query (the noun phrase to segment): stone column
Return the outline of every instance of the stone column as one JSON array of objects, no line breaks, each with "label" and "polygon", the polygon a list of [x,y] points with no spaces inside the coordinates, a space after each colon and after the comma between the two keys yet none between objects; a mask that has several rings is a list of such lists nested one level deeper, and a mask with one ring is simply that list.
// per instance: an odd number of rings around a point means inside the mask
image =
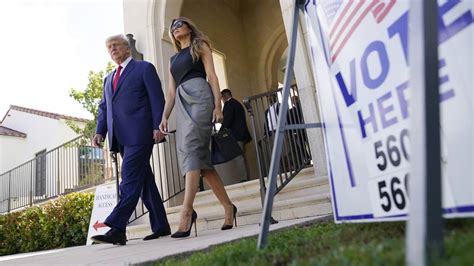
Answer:
[{"label": "stone column", "polygon": [[[298,30],[295,63],[294,71],[304,116],[306,123],[318,123],[322,122],[320,117],[318,92],[313,77],[310,55],[307,49],[306,41],[309,36],[306,28],[304,16],[300,16],[300,20]],[[315,175],[319,177],[328,175],[327,169],[325,148],[323,132],[321,128],[307,130],[314,166]],[[287,37],[290,40],[292,17],[294,5],[294,1],[290,0],[280,0],[280,4],[286,31]]]}]

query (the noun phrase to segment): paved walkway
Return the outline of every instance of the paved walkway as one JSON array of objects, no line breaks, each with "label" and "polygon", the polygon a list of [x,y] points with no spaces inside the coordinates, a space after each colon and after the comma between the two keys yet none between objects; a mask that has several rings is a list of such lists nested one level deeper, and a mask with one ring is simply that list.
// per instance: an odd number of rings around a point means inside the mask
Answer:
[{"label": "paved walkway", "polygon": [[[72,265],[127,265],[155,261],[162,258],[173,255],[207,249],[212,246],[232,241],[238,239],[254,236],[259,234],[260,228],[258,224],[244,225],[227,231],[215,230],[198,232],[198,237],[193,236],[183,239],[174,239],[167,237],[149,241],[135,240],[129,240],[126,246],[116,246],[104,244],[87,246],[83,246],[61,249],[39,252],[20,254],[0,257],[0,265],[15,265],[19,264],[42,265],[59,265],[63,264]],[[271,226],[269,230],[273,231],[298,225],[312,223],[333,218],[326,216],[321,216],[293,220],[281,221],[277,224]]]}]

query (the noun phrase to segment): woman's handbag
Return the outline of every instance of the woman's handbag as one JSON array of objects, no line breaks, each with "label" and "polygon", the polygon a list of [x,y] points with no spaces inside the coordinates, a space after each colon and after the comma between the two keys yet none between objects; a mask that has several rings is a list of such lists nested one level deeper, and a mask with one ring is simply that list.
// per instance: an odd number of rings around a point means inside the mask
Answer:
[{"label": "woman's handbag", "polygon": [[238,143],[235,138],[231,135],[230,130],[225,128],[221,128],[218,132],[214,126],[211,138],[211,157],[213,165],[221,164],[229,161],[241,155],[242,155],[242,151]]}]

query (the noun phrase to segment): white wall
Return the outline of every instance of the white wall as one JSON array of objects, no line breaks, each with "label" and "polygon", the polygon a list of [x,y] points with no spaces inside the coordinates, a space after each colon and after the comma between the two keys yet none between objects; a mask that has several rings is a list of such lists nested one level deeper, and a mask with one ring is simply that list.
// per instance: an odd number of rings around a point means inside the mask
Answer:
[{"label": "white wall", "polygon": [[18,150],[24,150],[27,144],[27,140],[25,138],[21,138],[9,136],[0,136],[0,174],[1,174],[8,170],[12,168],[19,163],[14,162],[13,157],[19,157],[17,154],[19,153]]},{"label": "white wall", "polygon": [[11,189],[10,184],[11,177],[7,174],[2,175],[6,170],[8,166],[12,162],[10,159],[12,151],[16,151],[18,149],[24,149],[26,142],[26,138],[21,138],[9,136],[0,136],[0,212],[6,212],[8,208],[8,199],[9,195],[14,194]]},{"label": "white wall", "polygon": [[25,162],[34,158],[35,154],[45,149],[48,151],[78,136],[74,131],[68,127],[64,120],[58,120],[10,109],[8,116],[4,120],[2,124],[4,126],[27,134],[27,138],[15,138],[7,136],[0,136],[0,174],[5,172]]}]

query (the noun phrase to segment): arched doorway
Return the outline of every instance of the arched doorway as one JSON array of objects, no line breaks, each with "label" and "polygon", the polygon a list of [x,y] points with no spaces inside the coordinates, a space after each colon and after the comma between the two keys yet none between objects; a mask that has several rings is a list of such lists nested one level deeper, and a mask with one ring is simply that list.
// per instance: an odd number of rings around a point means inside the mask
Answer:
[{"label": "arched doorway", "polygon": [[[145,59],[154,63],[162,79],[165,91],[168,80],[169,59],[174,53],[168,32],[172,19],[182,15],[189,18],[213,41],[213,47],[220,56],[221,64],[221,79],[227,79],[227,88],[231,89],[234,97],[241,102],[245,97],[276,89],[282,76],[280,62],[287,46],[287,42],[279,0],[254,1],[250,0],[153,0],[145,2],[139,2],[131,0],[124,0],[124,9],[134,10],[131,12],[124,12],[125,32],[134,34],[137,41],[137,49],[145,55]],[[255,151],[253,145],[246,145],[246,156],[249,163],[249,179],[257,179]],[[173,119],[170,119],[170,127],[173,128]],[[238,182],[242,178],[238,178],[233,181]]]}]

